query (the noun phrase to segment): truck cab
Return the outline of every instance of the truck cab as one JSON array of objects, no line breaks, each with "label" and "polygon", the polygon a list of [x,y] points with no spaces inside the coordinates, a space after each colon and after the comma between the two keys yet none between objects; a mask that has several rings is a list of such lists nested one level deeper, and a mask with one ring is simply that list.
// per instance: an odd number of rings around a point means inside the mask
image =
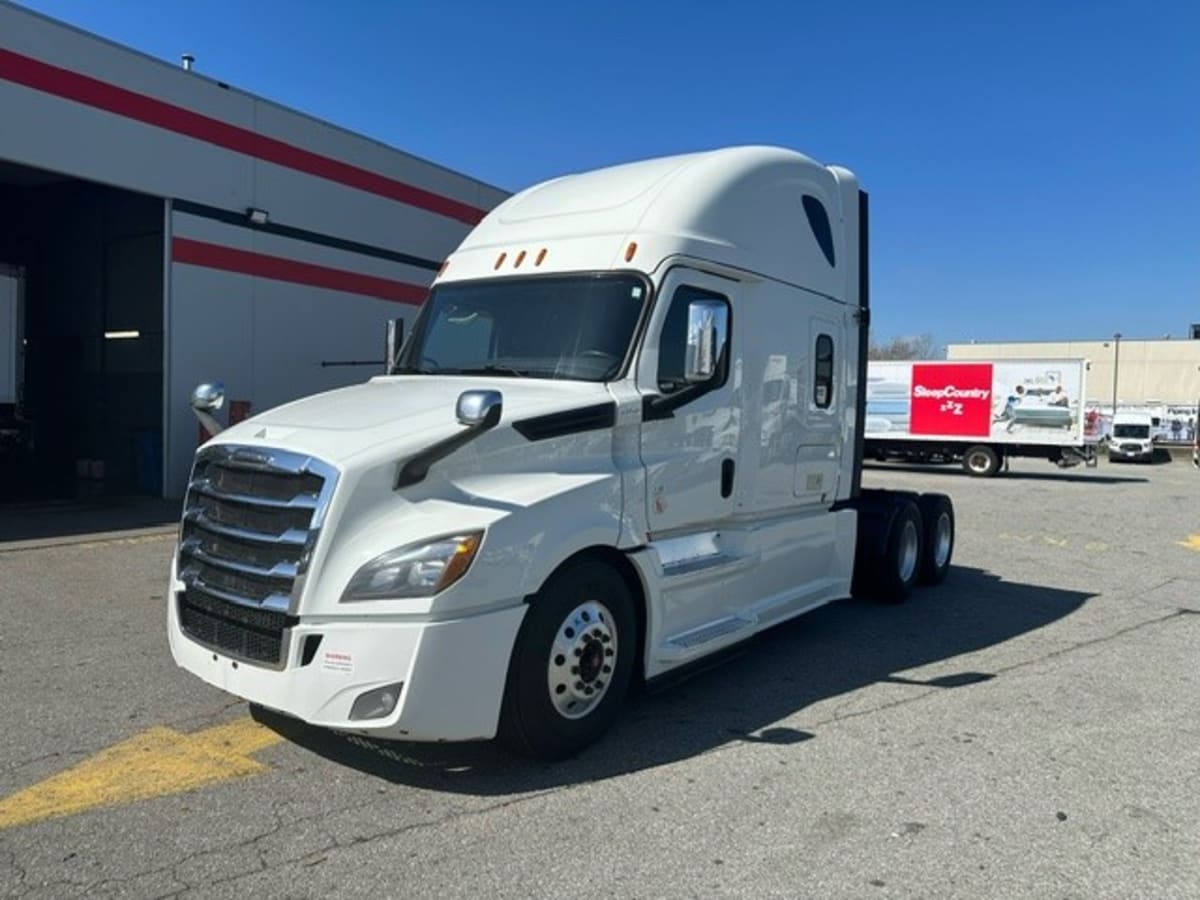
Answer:
[{"label": "truck cab", "polygon": [[1108,446],[1108,453],[1110,461],[1150,461],[1154,454],[1154,445],[1151,435],[1153,422],[1150,414],[1145,412],[1118,411],[1114,416],[1112,436]]},{"label": "truck cab", "polygon": [[[411,741],[502,738],[535,756],[561,756],[593,740],[610,725],[631,680],[663,678],[789,618],[851,593],[860,531],[858,422],[865,341],[865,199],[853,174],[784,149],[749,147],[652,160],[549,181],[512,197],[489,214],[445,263],[391,371],[364,384],[299,400],[225,429],[197,452],[168,594],[170,647],[179,665],[233,694],[320,726]],[[923,520],[913,498],[891,508],[878,491],[868,504],[885,529],[870,540],[870,553],[890,554],[897,597],[917,578],[944,578],[954,540],[949,500],[927,501]],[[207,387],[195,402],[211,412],[219,393]]]}]

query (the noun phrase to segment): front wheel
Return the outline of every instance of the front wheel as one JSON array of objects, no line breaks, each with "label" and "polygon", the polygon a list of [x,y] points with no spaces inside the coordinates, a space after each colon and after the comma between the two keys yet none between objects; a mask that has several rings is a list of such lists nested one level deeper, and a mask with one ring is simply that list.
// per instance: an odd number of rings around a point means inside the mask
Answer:
[{"label": "front wheel", "polygon": [[510,664],[501,718],[500,737],[510,748],[527,755],[551,760],[568,756],[598,739],[616,720],[631,680],[637,648],[635,619],[631,594],[623,578],[610,566],[598,560],[580,560],[556,572],[530,602],[530,608],[522,624]]}]

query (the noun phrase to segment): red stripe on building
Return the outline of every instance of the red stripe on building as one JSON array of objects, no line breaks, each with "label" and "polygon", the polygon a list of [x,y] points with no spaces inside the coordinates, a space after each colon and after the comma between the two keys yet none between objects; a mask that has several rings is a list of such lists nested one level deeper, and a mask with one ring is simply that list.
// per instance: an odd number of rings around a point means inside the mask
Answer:
[{"label": "red stripe on building", "polygon": [[428,287],[347,271],[175,236],[172,241],[172,260],[176,262],[309,286],[373,297],[395,302],[419,305],[427,297]]},{"label": "red stripe on building", "polygon": [[394,200],[473,225],[481,221],[485,211],[472,206],[252,131],[137,92],[0,48],[0,78],[18,84],[276,164]]}]

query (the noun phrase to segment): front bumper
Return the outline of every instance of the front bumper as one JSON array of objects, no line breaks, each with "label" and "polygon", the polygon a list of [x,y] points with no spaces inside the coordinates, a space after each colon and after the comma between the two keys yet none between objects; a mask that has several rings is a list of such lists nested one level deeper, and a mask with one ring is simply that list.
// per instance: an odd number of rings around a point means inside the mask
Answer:
[{"label": "front bumper", "polygon": [[[193,641],[181,630],[175,592],[169,594],[169,639],[172,655],[178,665],[224,691],[314,725],[396,739],[426,741],[488,739],[496,735],[509,660],[526,607],[520,600],[501,610],[443,622],[416,622],[382,617],[310,620],[303,618],[291,630],[285,667],[274,670],[238,660]],[[399,703],[388,717],[369,720],[350,720],[353,701],[364,692],[403,681]],[[302,650],[309,635],[321,635],[321,642],[308,664],[302,664]]]},{"label": "front bumper", "polygon": [[1122,448],[1110,445],[1108,449],[1108,454],[1110,458],[1116,458],[1128,460],[1148,460],[1152,458],[1154,453],[1153,448]]}]

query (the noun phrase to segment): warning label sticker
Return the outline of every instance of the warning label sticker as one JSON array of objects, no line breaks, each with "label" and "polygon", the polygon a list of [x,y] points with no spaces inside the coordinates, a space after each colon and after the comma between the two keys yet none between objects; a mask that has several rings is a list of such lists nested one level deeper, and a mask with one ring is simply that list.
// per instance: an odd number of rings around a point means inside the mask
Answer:
[{"label": "warning label sticker", "polygon": [[323,653],[321,666],[325,670],[348,675],[353,673],[353,659],[352,655],[345,652],[328,650]]}]

